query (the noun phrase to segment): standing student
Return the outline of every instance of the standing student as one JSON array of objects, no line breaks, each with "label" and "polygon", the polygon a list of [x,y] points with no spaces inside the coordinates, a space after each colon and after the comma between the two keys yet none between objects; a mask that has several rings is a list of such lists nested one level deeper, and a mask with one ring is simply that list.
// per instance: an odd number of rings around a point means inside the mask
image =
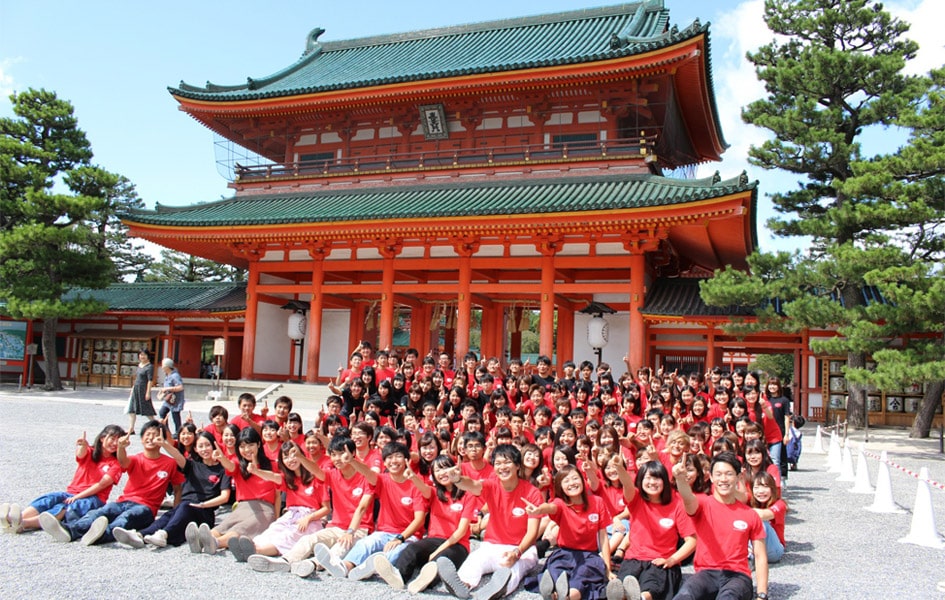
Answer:
[{"label": "standing student", "polygon": [[540,515],[529,515],[526,511],[527,504],[538,505],[543,501],[538,490],[527,481],[519,478],[522,461],[521,452],[512,444],[499,444],[492,455],[494,476],[484,480],[473,480],[462,475],[458,466],[451,469],[451,481],[458,487],[479,497],[490,508],[490,520],[482,543],[467,558],[457,572],[452,561],[444,557],[437,558],[438,574],[450,593],[459,598],[468,598],[480,582],[483,575],[492,573],[492,578],[475,595],[476,600],[496,600],[515,590],[523,578],[537,566],[538,558],[534,544],[537,538]]},{"label": "standing student", "polygon": [[[672,468],[676,485],[687,512],[692,518],[697,537],[696,555],[694,560],[695,574],[684,582],[675,600],[696,600],[720,597],[735,600],[767,599],[768,567],[764,528],[760,517],[750,508],[736,499],[736,490],[741,465],[735,453],[723,452],[712,456],[711,471],[712,495],[695,495],[689,486],[685,463],[679,463]],[[748,558],[749,543],[753,550],[758,593],[753,593],[751,573]]]},{"label": "standing student", "polygon": [[559,470],[554,479],[555,497],[549,502],[538,505],[526,504],[526,512],[530,515],[548,515],[558,526],[558,548],[548,557],[539,585],[540,593],[545,600],[551,600],[552,596],[558,600],[598,600],[605,597],[605,590],[612,575],[610,548],[606,531],[610,518],[604,501],[598,496],[588,493],[581,473],[575,466],[569,465]]},{"label": "standing student", "polygon": [[104,506],[114,485],[120,481],[122,471],[116,456],[119,438],[126,434],[118,425],[108,425],[98,434],[92,446],[87,441],[85,431],[76,442],[75,458],[77,466],[73,479],[65,491],[50,492],[35,499],[23,511],[17,503],[0,505],[0,523],[5,529],[17,533],[40,528],[39,514],[48,512],[60,521],[74,522],[89,512]]},{"label": "standing student", "polygon": [[142,548],[146,543],[156,547],[179,546],[185,542],[185,529],[189,522],[205,523],[213,527],[216,508],[228,502],[231,494],[230,480],[221,464],[214,456],[219,450],[211,433],[203,431],[198,434],[192,453],[186,458],[181,451],[168,451],[184,474],[181,501],[173,508],[167,511],[149,526],[139,531],[115,527],[112,532],[118,542],[136,548]]},{"label": "standing student", "polygon": [[134,384],[130,393],[126,412],[129,416],[129,429],[130,435],[134,435],[134,429],[137,415],[155,417],[156,413],[151,398],[151,393],[154,371],[149,352],[142,349],[138,354],[139,362],[136,368]]},{"label": "standing student", "polygon": [[118,499],[86,514],[77,521],[61,523],[48,512],[41,513],[39,519],[41,527],[57,541],[67,542],[79,539],[86,545],[115,541],[111,531],[118,526],[127,529],[144,528],[152,523],[164,498],[169,483],[174,487],[176,506],[180,498],[180,485],[184,479],[174,459],[161,453],[162,448],[170,452],[174,447],[164,435],[164,429],[160,421],[150,420],[142,428],[140,433],[143,451],[137,455],[127,456],[126,449],[130,444],[130,433],[119,438],[116,453],[117,461],[128,477],[123,493]]},{"label": "standing student", "polygon": [[182,422],[181,413],[185,402],[183,382],[172,358],[167,357],[162,360],[161,368],[165,375],[164,384],[158,392],[158,399],[163,401],[157,415],[165,425],[168,414],[173,418],[175,436],[179,434]]},{"label": "standing student", "polygon": [[[629,537],[629,545],[618,574],[618,584],[610,588],[609,600],[625,596],[631,599],[662,600],[672,598],[679,589],[682,578],[680,563],[696,549],[695,529],[680,498],[675,494],[666,466],[660,460],[642,463],[634,479],[620,464],[617,468],[623,486],[624,496],[632,524],[632,533]],[[678,545],[679,538],[683,539],[682,545]]]}]

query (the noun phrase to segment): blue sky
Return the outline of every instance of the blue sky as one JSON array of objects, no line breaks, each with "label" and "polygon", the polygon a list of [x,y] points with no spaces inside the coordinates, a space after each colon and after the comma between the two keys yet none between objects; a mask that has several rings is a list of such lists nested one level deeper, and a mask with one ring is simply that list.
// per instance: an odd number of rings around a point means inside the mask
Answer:
[{"label": "blue sky", "polygon": [[[89,135],[97,165],[130,178],[147,206],[191,204],[233,195],[216,167],[212,134],[180,111],[166,88],[180,82],[232,84],[273,73],[295,61],[302,54],[307,33],[316,26],[326,29],[322,42],[614,4],[605,0],[546,0],[540,3],[518,0],[434,3],[413,0],[336,3],[288,0],[267,4],[256,1],[132,3],[91,0],[87,2],[0,0],[0,116],[10,116],[9,93],[42,86],[74,104],[80,127]],[[719,170],[724,178],[747,170],[750,178],[762,181],[758,237],[762,250],[796,247],[797,241],[775,240],[764,228],[764,221],[773,214],[764,195],[793,186],[789,176],[753,168],[746,161],[747,147],[764,139],[764,132],[740,123],[739,108],[764,93],[743,54],[772,38],[761,20],[761,0],[721,1],[665,0],[673,23],[683,27],[698,19],[711,22],[712,64],[723,133],[730,146],[722,162],[700,166],[699,176]],[[911,36],[922,44],[917,71],[945,64],[935,0],[897,0],[886,7],[913,24]]]}]

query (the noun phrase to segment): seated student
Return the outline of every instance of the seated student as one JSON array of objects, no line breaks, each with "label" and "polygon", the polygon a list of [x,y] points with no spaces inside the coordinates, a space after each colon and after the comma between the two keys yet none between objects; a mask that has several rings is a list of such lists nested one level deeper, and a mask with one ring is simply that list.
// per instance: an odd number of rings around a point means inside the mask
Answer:
[{"label": "seated student", "polygon": [[266,415],[269,411],[264,409],[261,414],[255,414],[256,400],[254,395],[250,393],[242,393],[238,399],[238,406],[241,414],[233,418],[230,422],[241,430],[247,428],[251,428],[261,433],[261,425],[266,419]]},{"label": "seated student", "polygon": [[181,487],[184,477],[178,470],[174,459],[161,453],[162,448],[169,452],[174,448],[170,440],[165,437],[165,428],[158,420],[150,420],[142,428],[140,434],[143,449],[141,453],[130,456],[126,455],[126,449],[130,444],[130,433],[118,438],[116,454],[118,463],[128,477],[123,493],[117,500],[87,513],[77,521],[61,523],[49,511],[39,514],[40,526],[58,542],[69,542],[80,538],[84,545],[115,541],[111,531],[116,527],[131,529],[145,528],[152,523],[164,498],[169,483],[173,486],[175,494],[175,505],[179,503]]},{"label": "seated student", "polygon": [[326,487],[331,490],[331,520],[326,527],[315,533],[303,536],[281,559],[258,554],[248,557],[247,562],[253,570],[265,572],[280,571],[293,573],[301,577],[308,577],[315,569],[315,564],[310,558],[316,545],[323,545],[330,548],[332,553],[339,557],[345,555],[358,540],[366,536],[372,527],[373,488],[364,477],[354,469],[349,458],[357,449],[352,439],[342,436],[335,436],[329,444],[329,454],[333,467],[324,471],[317,463],[307,466],[319,481],[325,482]]},{"label": "seated student", "polygon": [[228,503],[231,495],[230,480],[218,458],[221,454],[212,434],[206,431],[202,431],[198,434],[193,454],[186,458],[180,452],[168,451],[184,474],[185,479],[182,489],[181,502],[163,514],[148,527],[138,531],[115,527],[112,532],[117,542],[135,548],[143,548],[146,543],[156,547],[179,546],[185,542],[185,529],[190,522],[205,523],[212,528],[214,524],[216,508]]},{"label": "seated student", "polygon": [[305,535],[314,534],[322,528],[321,519],[329,514],[328,492],[323,483],[317,480],[306,465],[311,466],[300,447],[290,440],[282,444],[278,459],[278,465],[281,476],[261,470],[256,474],[278,485],[278,491],[285,494],[285,512],[263,532],[253,537],[242,536],[230,542],[230,549],[239,562],[246,562],[250,556],[257,554],[269,556],[276,556],[288,551]]},{"label": "seated student", "polygon": [[209,412],[210,424],[204,427],[204,431],[211,433],[214,437],[218,447],[222,447],[223,443],[222,438],[223,432],[228,423],[229,416],[226,408],[219,405],[213,405]]},{"label": "seated student", "polygon": [[417,483],[422,483],[420,477],[408,469],[409,451],[405,445],[392,441],[384,447],[383,458],[386,472],[379,474],[348,454],[346,461],[373,486],[380,506],[376,521],[376,531],[357,541],[348,553],[342,559],[331,553],[327,546],[317,544],[314,548],[315,558],[332,576],[358,580],[366,579],[375,574],[375,561],[379,552],[392,564],[409,544],[420,539],[427,510],[426,500],[418,488]]},{"label": "seated student", "polygon": [[482,543],[467,558],[457,572],[453,562],[445,557],[437,558],[438,574],[449,592],[458,598],[468,598],[481,581],[482,576],[492,572],[492,578],[475,595],[476,600],[495,600],[514,591],[525,576],[538,565],[537,552],[533,546],[537,538],[540,515],[527,515],[526,504],[538,505],[543,501],[538,490],[527,481],[519,478],[523,460],[520,451],[509,443],[497,446],[493,454],[494,477],[484,480],[472,480],[462,475],[458,466],[451,469],[450,480],[461,489],[478,496],[490,508],[490,520]]},{"label": "seated student", "polygon": [[[768,567],[764,528],[760,517],[750,508],[737,500],[736,491],[741,465],[735,454],[728,452],[713,455],[711,466],[712,494],[708,495],[695,494],[689,486],[685,462],[675,465],[673,473],[677,489],[696,529],[697,543],[694,564],[696,573],[684,582],[675,600],[696,600],[721,597],[736,600],[750,600],[754,597],[767,599]],[[749,542],[754,554],[757,583],[757,594],[753,594],[751,572],[748,560]]]},{"label": "seated student", "polygon": [[750,505],[763,521],[766,536],[765,541],[769,564],[779,562],[784,554],[786,545],[785,536],[785,518],[788,508],[785,502],[780,495],[780,491],[771,472],[759,472],[754,475],[751,481],[752,493]]},{"label": "seated student", "polygon": [[105,505],[113,487],[121,478],[122,470],[116,457],[119,438],[125,435],[125,431],[118,425],[108,425],[96,437],[91,448],[84,433],[76,442],[75,458],[77,466],[73,479],[65,491],[50,492],[35,499],[23,511],[17,503],[0,505],[0,523],[7,532],[19,533],[40,528],[40,514],[47,512],[60,521],[74,522],[89,512]]},{"label": "seated student", "polygon": [[612,577],[610,547],[607,538],[606,529],[611,517],[601,497],[588,493],[582,474],[576,466],[568,465],[558,471],[554,479],[555,497],[549,502],[538,505],[526,504],[526,512],[530,515],[550,515],[551,520],[558,525],[558,548],[548,557],[540,582],[539,590],[544,600],[580,600],[584,598],[591,600],[603,598],[608,581]]},{"label": "seated student", "polygon": [[271,523],[278,512],[276,486],[264,476],[272,475],[272,464],[264,452],[260,435],[253,429],[247,428],[240,431],[237,443],[238,460],[232,461],[223,452],[216,456],[232,480],[235,488],[237,504],[235,509],[227,515],[221,523],[212,528],[206,523],[198,524],[194,522],[188,524],[185,533],[191,552],[214,555],[218,549],[227,549],[231,541],[243,536],[251,537],[263,532]]},{"label": "seated student", "polygon": [[[642,465],[634,477],[618,463],[617,468],[633,529],[617,581],[608,590],[608,600],[616,600],[625,596],[630,599],[662,600],[672,598],[678,590],[682,580],[680,563],[693,552],[696,546],[695,530],[682,502],[674,492],[666,467],[658,461],[649,461]],[[678,544],[680,537],[684,543]]]}]

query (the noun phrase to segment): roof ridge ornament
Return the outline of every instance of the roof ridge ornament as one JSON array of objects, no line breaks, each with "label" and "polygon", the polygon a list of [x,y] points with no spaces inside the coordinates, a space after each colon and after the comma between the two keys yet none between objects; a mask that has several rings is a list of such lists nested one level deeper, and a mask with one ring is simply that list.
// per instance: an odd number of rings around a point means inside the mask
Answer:
[{"label": "roof ridge ornament", "polygon": [[319,53],[322,51],[322,47],[318,40],[321,35],[325,33],[325,28],[317,27],[312,29],[306,37],[306,47],[303,56],[313,53]]},{"label": "roof ridge ornament", "polygon": [[628,24],[618,33],[613,33],[610,40],[610,47],[614,50],[618,50],[627,46],[632,42],[641,41],[649,38],[643,38],[638,35],[643,29],[646,13],[651,9],[661,10],[664,8],[663,4],[663,0],[645,0],[638,5],[633,17]]}]

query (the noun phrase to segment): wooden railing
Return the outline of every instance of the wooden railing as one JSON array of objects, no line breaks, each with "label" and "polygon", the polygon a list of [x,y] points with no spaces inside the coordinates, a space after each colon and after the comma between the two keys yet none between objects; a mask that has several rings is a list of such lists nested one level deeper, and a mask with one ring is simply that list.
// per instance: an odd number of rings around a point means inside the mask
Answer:
[{"label": "wooden railing", "polygon": [[576,142],[560,144],[535,144],[518,146],[473,148],[326,159],[279,164],[248,166],[235,164],[235,179],[243,182],[261,179],[282,178],[343,176],[358,173],[366,173],[448,169],[535,162],[560,162],[634,158],[650,155],[657,136],[641,136],[636,138],[619,139],[602,142]]}]

